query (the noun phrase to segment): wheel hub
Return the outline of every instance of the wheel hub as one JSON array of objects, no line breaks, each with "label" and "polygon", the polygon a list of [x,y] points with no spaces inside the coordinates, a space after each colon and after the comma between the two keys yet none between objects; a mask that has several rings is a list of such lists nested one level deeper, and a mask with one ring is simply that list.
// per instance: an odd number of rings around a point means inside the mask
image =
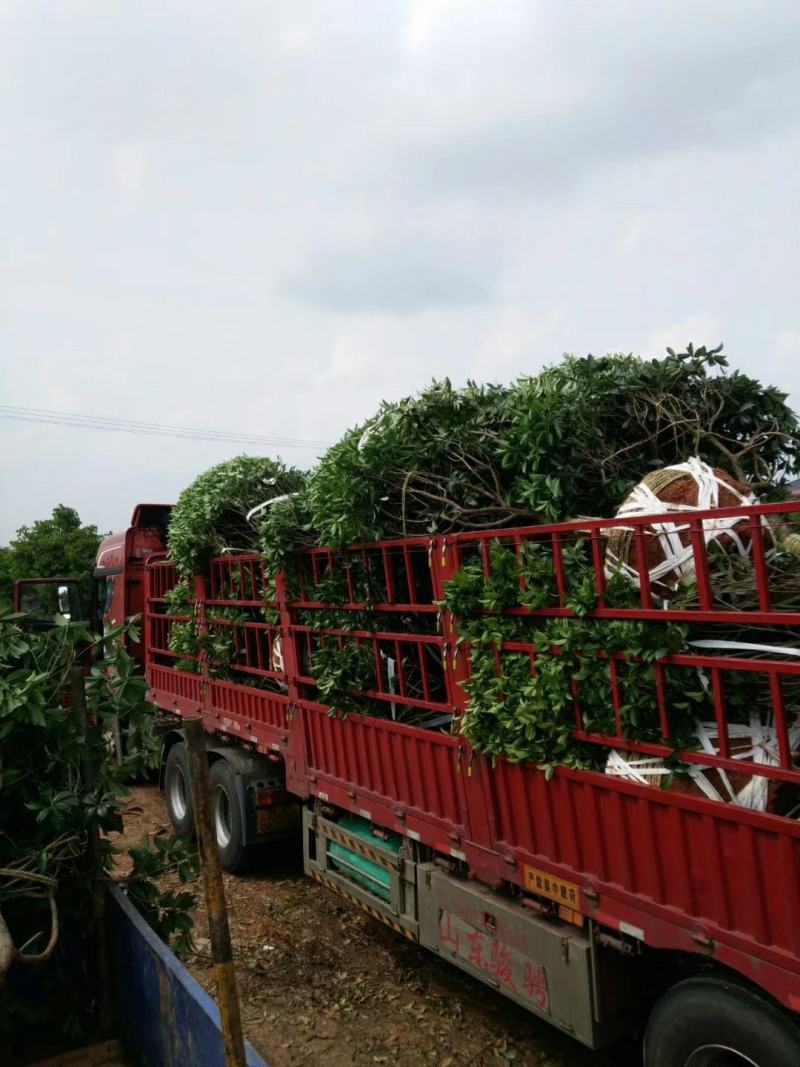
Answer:
[{"label": "wheel hub", "polygon": [[183,770],[180,765],[176,763],[174,767],[174,772],[171,778],[169,793],[170,804],[173,812],[177,820],[184,820],[188,810],[187,785]]},{"label": "wheel hub", "polygon": [[217,842],[220,848],[225,848],[229,843],[231,839],[230,805],[227,793],[221,786],[217,786],[215,793],[214,813]]}]

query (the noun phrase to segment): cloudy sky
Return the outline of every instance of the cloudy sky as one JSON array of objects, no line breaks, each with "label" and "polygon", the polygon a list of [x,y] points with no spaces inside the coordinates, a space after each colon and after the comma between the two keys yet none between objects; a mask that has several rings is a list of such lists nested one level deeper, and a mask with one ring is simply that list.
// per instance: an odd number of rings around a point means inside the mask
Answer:
[{"label": "cloudy sky", "polygon": [[[432,377],[509,380],[570,352],[662,354],[665,345],[724,342],[733,364],[782,386],[800,408],[800,7],[795,0],[607,0],[603,3],[556,0],[233,0],[116,2],[111,0],[0,0],[0,403],[322,442],[369,416],[380,400],[415,392]],[[104,529],[123,526],[138,500],[170,501],[203,468],[240,450],[236,446],[0,420],[0,542],[62,501]],[[311,465],[319,447],[306,444],[279,450],[292,463]]]}]

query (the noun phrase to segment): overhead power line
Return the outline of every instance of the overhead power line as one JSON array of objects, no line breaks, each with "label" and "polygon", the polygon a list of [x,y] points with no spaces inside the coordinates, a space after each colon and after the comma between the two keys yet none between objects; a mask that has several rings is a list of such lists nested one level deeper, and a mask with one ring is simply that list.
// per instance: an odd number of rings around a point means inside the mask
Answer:
[{"label": "overhead power line", "polygon": [[268,435],[251,434],[197,427],[174,426],[154,422],[123,419],[106,416],[96,416],[11,405],[0,405],[0,418],[12,421],[22,421],[60,425],[106,432],[125,432],[131,434],[211,441],[244,445],[314,449],[328,446],[332,442]]}]

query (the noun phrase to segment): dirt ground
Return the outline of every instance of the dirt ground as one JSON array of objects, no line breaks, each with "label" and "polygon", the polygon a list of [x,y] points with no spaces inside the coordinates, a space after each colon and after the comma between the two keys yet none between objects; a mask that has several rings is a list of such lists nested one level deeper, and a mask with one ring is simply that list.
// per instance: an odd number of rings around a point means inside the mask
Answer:
[{"label": "dirt ground", "polygon": [[[273,1067],[323,1064],[327,1067],[369,1067],[376,1064],[435,1064],[439,1067],[509,1067],[636,1067],[641,1057],[633,1044],[594,1053],[381,924],[304,875],[299,846],[265,854],[252,874],[224,877],[244,1025],[248,1039]],[[123,843],[138,844],[144,834],[170,830],[164,802],[155,785],[135,787],[130,807],[142,809],[127,816]],[[214,980],[200,884],[195,915],[196,952],[183,960],[194,976],[213,996]]]}]

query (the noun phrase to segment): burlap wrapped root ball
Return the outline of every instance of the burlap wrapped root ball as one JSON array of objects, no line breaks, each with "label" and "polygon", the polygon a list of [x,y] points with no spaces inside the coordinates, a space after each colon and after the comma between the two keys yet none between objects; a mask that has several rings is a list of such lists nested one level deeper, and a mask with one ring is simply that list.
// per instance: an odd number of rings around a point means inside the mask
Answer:
[{"label": "burlap wrapped root ball", "polygon": [[[644,525],[645,556],[651,589],[657,595],[670,596],[682,581],[693,578],[695,571],[695,560],[688,519],[692,512],[729,508],[757,504],[757,498],[749,489],[723,470],[711,467],[696,456],[683,463],[653,471],[637,484],[617,511],[616,518],[675,513],[675,521],[665,521]],[[753,553],[749,516],[734,515],[702,520],[703,534],[706,545],[719,547],[726,553],[749,559]],[[611,531],[607,541],[605,566],[607,577],[621,571],[638,589],[640,582],[634,526],[621,526]],[[775,539],[769,522],[763,517],[765,555],[770,559],[775,553]],[[709,565],[713,568],[713,557],[709,552]]]},{"label": "burlap wrapped root ball", "polygon": [[[681,583],[691,581],[696,571],[688,518],[693,512],[742,507],[759,502],[750,489],[725,472],[693,457],[682,463],[650,473],[635,487],[617,511],[617,518],[673,513],[676,519],[644,525],[645,558],[652,591],[669,601]],[[741,771],[726,771],[693,765],[687,768],[689,777],[673,779],[671,787],[677,791],[734,804],[754,810],[775,811],[780,791],[779,783]],[[708,551],[709,575],[713,593],[716,579],[722,578],[727,558],[751,561],[753,552],[750,516],[736,515],[704,518],[701,528]],[[778,765],[777,735],[770,715],[764,722],[757,708],[751,709],[750,722],[729,724],[729,745],[732,758]],[[605,773],[643,784],[659,785],[667,775],[672,780],[672,770],[658,757],[641,757],[614,751],[609,756]],[[605,563],[607,575],[621,571],[637,589],[641,585],[633,526],[615,529],[608,538]],[[720,752],[716,723],[697,720],[695,728],[698,749],[711,755]],[[777,551],[776,534],[765,517],[761,517],[766,560],[773,560]],[[800,725],[795,721],[790,728],[790,744],[794,751],[800,742]],[[746,654],[750,646],[741,643],[740,654]]]}]

